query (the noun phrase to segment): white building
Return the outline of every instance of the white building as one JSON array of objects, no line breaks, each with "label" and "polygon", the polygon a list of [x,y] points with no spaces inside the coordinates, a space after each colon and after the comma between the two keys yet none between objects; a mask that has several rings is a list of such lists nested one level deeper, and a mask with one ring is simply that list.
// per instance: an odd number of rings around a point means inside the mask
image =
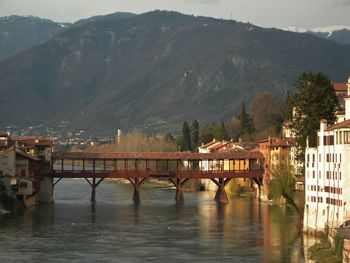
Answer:
[{"label": "white building", "polygon": [[345,120],[337,123],[329,127],[324,119],[320,123],[320,130],[318,133],[318,146],[314,148],[307,147],[305,154],[305,193],[304,230],[310,230],[323,231],[326,223],[334,227],[338,227],[350,219],[350,77],[348,83],[348,96],[344,97],[345,103]]}]

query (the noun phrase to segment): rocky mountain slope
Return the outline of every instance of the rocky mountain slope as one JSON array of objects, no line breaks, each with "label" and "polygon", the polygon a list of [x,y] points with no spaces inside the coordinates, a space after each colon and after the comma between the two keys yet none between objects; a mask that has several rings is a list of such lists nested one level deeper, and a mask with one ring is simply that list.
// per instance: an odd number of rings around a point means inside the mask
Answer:
[{"label": "rocky mountain slope", "polygon": [[76,23],[60,23],[49,20],[31,16],[16,16],[16,15],[4,17],[0,17],[0,61],[4,60],[31,47],[44,43],[64,30],[73,26],[78,26],[95,21],[111,19],[121,19],[133,16],[135,15],[131,13],[126,13],[120,12],[101,16],[95,16],[90,18],[78,20]]},{"label": "rocky mountain slope", "polygon": [[10,57],[26,49],[45,42],[52,37],[58,34],[63,29],[64,25],[45,19],[30,16],[26,17],[18,16],[10,16],[6,17],[0,17],[0,61]]},{"label": "rocky mountain slope", "polygon": [[248,24],[201,17],[186,16],[178,13],[156,11],[119,20],[99,20],[65,30],[47,42],[0,63],[0,123],[8,125],[13,124],[54,124],[63,120],[70,121],[72,126],[96,134],[112,134],[116,128],[128,129],[139,128],[153,131],[170,130],[180,127],[183,121],[197,119],[202,123],[230,118],[237,113],[242,100],[248,101],[261,90],[266,89],[274,90],[282,94],[292,87],[294,80],[305,70],[321,71],[327,74],[335,81],[344,81],[349,76],[350,60],[350,47],[305,34],[299,34],[273,29],[264,29]]}]

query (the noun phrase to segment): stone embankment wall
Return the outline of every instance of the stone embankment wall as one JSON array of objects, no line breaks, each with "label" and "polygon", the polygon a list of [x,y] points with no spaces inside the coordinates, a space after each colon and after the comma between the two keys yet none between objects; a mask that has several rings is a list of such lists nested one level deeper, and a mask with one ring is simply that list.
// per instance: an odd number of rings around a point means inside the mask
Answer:
[{"label": "stone embankment wall", "polygon": [[[337,250],[337,246],[342,245],[342,262],[345,263],[350,263],[350,229],[332,228],[327,225],[326,226],[326,231],[328,234],[328,239],[331,243],[333,247]],[[341,243],[339,239],[343,240],[342,241]]]}]

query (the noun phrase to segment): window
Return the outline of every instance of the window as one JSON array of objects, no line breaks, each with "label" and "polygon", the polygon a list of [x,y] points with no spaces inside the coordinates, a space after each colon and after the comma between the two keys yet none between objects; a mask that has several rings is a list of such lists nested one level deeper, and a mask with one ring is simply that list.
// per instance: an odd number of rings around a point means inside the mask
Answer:
[{"label": "window", "polygon": [[19,187],[19,188],[23,189],[28,187],[28,186],[27,182],[20,182]]},{"label": "window", "polygon": [[344,131],[344,144],[350,144],[350,131]]},{"label": "window", "polygon": [[339,135],[339,144],[342,144],[342,133],[340,130]]}]

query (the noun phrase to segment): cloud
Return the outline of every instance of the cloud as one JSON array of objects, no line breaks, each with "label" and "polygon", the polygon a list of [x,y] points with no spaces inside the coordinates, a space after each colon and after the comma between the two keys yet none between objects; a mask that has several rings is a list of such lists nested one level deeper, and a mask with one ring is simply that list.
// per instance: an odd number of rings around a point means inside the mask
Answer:
[{"label": "cloud", "polygon": [[350,5],[350,0],[336,0],[336,4],[339,5],[345,6]]},{"label": "cloud", "polygon": [[221,2],[221,0],[188,0],[187,2],[195,3],[200,4],[220,4]]}]

